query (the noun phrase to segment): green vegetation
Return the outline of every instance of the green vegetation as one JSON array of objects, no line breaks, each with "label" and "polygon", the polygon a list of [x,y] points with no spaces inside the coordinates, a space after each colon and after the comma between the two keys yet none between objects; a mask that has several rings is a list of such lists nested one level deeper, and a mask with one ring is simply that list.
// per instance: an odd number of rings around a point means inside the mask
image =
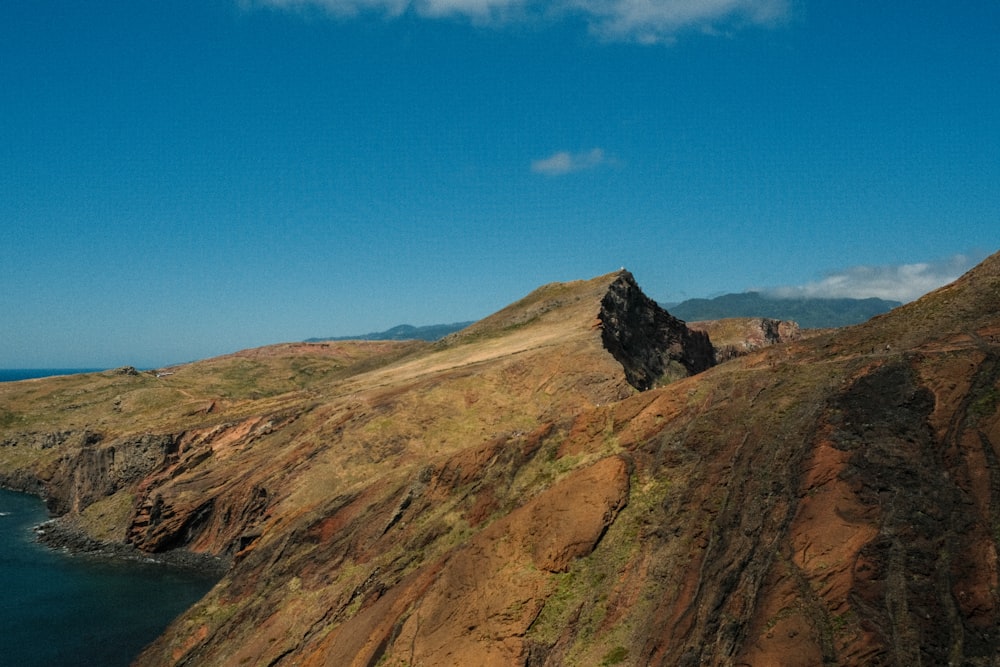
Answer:
[{"label": "green vegetation", "polygon": [[131,493],[123,489],[112,495],[99,500],[87,507],[80,516],[80,524],[87,534],[97,540],[112,541],[122,541],[125,537],[125,530],[134,505],[135,499]]},{"label": "green vegetation", "polygon": [[0,409],[0,429],[3,429],[11,427],[17,423],[19,419],[19,415],[17,413],[7,410]]},{"label": "green vegetation", "polygon": [[797,613],[797,609],[790,607],[784,607],[770,618],[765,625],[765,630],[769,632],[780,622],[788,618]]},{"label": "green vegetation", "polygon": [[601,664],[604,666],[616,665],[625,661],[628,656],[628,648],[619,645],[608,651],[603,658]]},{"label": "green vegetation", "polygon": [[831,629],[835,635],[844,634],[851,626],[857,622],[857,614],[852,610],[848,610],[842,614],[834,615],[830,620],[830,625]]},{"label": "green vegetation", "polygon": [[[138,496],[162,492],[172,521],[204,531],[176,537],[205,549],[242,548],[229,580],[184,618],[171,640],[205,626],[205,645],[222,654],[231,647],[269,662],[318,641],[373,604],[396,617],[377,620],[398,630],[428,598],[444,608],[438,627],[477,643],[512,635],[569,666],[637,664],[683,606],[706,611],[680,641],[708,643],[715,628],[745,632],[751,619],[778,633],[809,623],[826,648],[857,632],[857,622],[833,586],[829,604],[818,587],[845,568],[834,556],[817,555],[799,600],[768,597],[767,561],[797,549],[795,502],[809,509],[826,498],[802,483],[803,469],[831,475],[813,455],[841,457],[833,448],[868,411],[844,401],[846,391],[860,403],[879,399],[878,386],[860,381],[880,369],[904,367],[942,398],[932,419],[967,419],[992,428],[1000,400],[995,353],[965,331],[937,332],[912,351],[903,347],[915,324],[895,315],[831,335],[760,352],[647,393],[630,392],[601,344],[596,312],[606,280],[546,287],[441,345],[375,343],[272,346],[153,373],[100,373],[0,388],[0,440],[20,438],[17,446],[0,447],[0,471],[44,473],[78,460],[103,466],[112,453],[91,451],[140,434],[174,434],[178,453],[163,464],[158,448],[148,452],[155,474],[121,483],[132,485],[85,508],[77,520],[92,536],[121,540]],[[550,550],[552,528],[568,516],[534,500],[574,473],[608,457],[620,457],[629,473],[628,497],[590,553],[560,544]],[[487,612],[472,628],[451,612],[454,599]],[[723,567],[737,551],[754,553],[743,580]],[[406,648],[392,645],[398,635],[387,639],[383,664],[406,662]],[[422,642],[427,628],[410,623],[405,642]],[[523,328],[509,341],[463,344]],[[755,598],[741,611],[729,602],[748,592]],[[581,505],[590,502],[590,488],[571,489]],[[545,570],[549,550],[564,572]],[[727,600],[708,610],[717,594]]]},{"label": "green vegetation", "polygon": [[19,445],[0,447],[0,473],[10,473],[14,471],[27,469],[56,460],[60,455],[58,448],[44,450],[29,446]]},{"label": "green vegetation", "polygon": [[603,276],[587,281],[577,281],[562,283],[551,283],[538,288],[520,300],[472,325],[441,343],[454,344],[462,344],[498,338],[535,324],[544,319],[547,314],[554,311],[559,311],[568,317],[577,304],[592,305],[594,317],[599,309],[599,301],[605,292],[609,283],[609,276]]},{"label": "green vegetation", "polygon": [[687,369],[679,362],[675,360],[669,360],[666,365],[662,375],[654,382],[654,387],[662,387],[685,378],[689,376]]},{"label": "green vegetation", "polygon": [[612,609],[624,593],[617,586],[645,546],[645,535],[650,519],[662,511],[664,500],[672,485],[666,478],[642,478],[632,475],[629,500],[594,551],[590,554],[573,562],[568,572],[551,575],[556,585],[527,635],[543,645],[551,645],[571,626],[575,635],[574,648],[566,655],[566,664],[575,665],[601,664],[612,665],[626,662],[636,620],[644,618],[657,596],[647,595],[630,603],[631,608],[622,616],[620,610],[612,616]]},{"label": "green vegetation", "polygon": [[558,450],[565,438],[565,433],[557,432],[548,438],[536,456],[518,470],[511,484],[511,490],[508,496],[510,510],[521,504],[527,499],[534,496],[580,466],[582,458],[574,455],[559,457]]},{"label": "green vegetation", "polygon": [[968,414],[973,423],[978,423],[985,418],[995,414],[1000,404],[1000,389],[994,386],[988,389],[978,396],[971,404],[968,411]]},{"label": "green vegetation", "polygon": [[257,399],[273,396],[297,388],[297,383],[289,382],[288,376],[279,376],[270,366],[257,361],[235,359],[220,369],[215,382],[208,387],[212,393],[224,398],[237,399]]}]

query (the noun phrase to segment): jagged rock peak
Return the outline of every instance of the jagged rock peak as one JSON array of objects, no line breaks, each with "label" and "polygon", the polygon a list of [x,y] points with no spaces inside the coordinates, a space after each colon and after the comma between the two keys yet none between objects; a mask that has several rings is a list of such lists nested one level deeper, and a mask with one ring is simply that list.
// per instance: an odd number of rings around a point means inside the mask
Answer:
[{"label": "jagged rock peak", "polygon": [[672,378],[699,373],[714,364],[714,350],[707,333],[690,330],[683,321],[674,317],[643,293],[631,273],[623,268],[615,276],[602,300],[599,317],[602,327],[602,339],[604,346],[623,367],[629,383],[640,390],[650,389],[662,377]]}]

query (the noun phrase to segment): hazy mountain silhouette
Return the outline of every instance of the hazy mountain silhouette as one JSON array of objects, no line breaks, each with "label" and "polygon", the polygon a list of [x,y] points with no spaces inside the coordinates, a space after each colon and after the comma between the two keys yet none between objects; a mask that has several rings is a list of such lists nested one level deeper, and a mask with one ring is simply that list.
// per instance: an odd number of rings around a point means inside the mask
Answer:
[{"label": "hazy mountain silhouette", "polygon": [[[152,373],[131,369],[0,384],[0,484],[44,495],[56,518],[44,531],[56,545],[154,557],[177,553],[219,556],[228,567],[220,582],[137,658],[135,665],[576,665],[994,665],[1000,648],[998,573],[1000,490],[1000,252],[951,284],[857,326],[799,334],[785,322],[728,320],[698,330],[658,308],[626,270],[587,280],[544,285],[512,305],[437,342],[349,340],[267,346]],[[718,356],[712,334],[742,354]]]},{"label": "hazy mountain silhouette", "polygon": [[472,321],[464,322],[422,326],[418,327],[406,324],[399,325],[382,332],[375,332],[359,335],[308,339],[304,342],[340,341],[353,340],[414,340],[435,341],[465,328],[473,323]]},{"label": "hazy mountain silhouette", "polygon": [[675,304],[668,304],[664,306],[671,314],[685,321],[711,320],[735,317],[762,317],[797,322],[802,328],[825,328],[846,326],[860,323],[898,307],[902,303],[874,298],[859,299],[841,298],[830,299],[816,298],[772,298],[762,292],[750,292],[726,294],[709,299],[691,299]]}]

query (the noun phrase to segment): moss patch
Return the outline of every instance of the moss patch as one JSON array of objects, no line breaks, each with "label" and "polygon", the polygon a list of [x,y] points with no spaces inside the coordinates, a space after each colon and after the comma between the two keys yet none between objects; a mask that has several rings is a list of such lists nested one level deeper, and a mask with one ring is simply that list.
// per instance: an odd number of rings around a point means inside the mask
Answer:
[{"label": "moss patch", "polygon": [[80,519],[80,527],[84,530],[94,539],[105,541],[124,541],[129,519],[131,515],[135,500],[133,495],[124,489],[112,495],[97,501],[86,508],[82,513]]}]

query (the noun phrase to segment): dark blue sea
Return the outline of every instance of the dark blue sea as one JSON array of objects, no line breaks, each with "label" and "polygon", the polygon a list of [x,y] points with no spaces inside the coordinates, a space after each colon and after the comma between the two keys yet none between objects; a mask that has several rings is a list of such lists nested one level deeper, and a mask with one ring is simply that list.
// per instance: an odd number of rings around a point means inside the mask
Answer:
[{"label": "dark blue sea", "polygon": [[218,578],[160,564],[129,562],[111,562],[55,551],[35,542],[33,527],[48,518],[42,501],[35,497],[0,489],[0,664],[22,667],[125,667],[178,615],[208,591]]},{"label": "dark blue sea", "polygon": [[[36,542],[33,527],[49,519],[42,501],[35,497],[0,489],[0,664],[21,667],[125,667],[181,613],[204,595],[218,579],[217,574],[207,575],[157,563],[115,562],[55,551]],[[98,369],[0,369],[0,382],[93,371]]]},{"label": "dark blue sea", "polygon": [[67,375],[104,370],[106,369],[86,368],[56,368],[52,369],[0,369],[0,382],[5,382],[45,377],[57,375]]}]

